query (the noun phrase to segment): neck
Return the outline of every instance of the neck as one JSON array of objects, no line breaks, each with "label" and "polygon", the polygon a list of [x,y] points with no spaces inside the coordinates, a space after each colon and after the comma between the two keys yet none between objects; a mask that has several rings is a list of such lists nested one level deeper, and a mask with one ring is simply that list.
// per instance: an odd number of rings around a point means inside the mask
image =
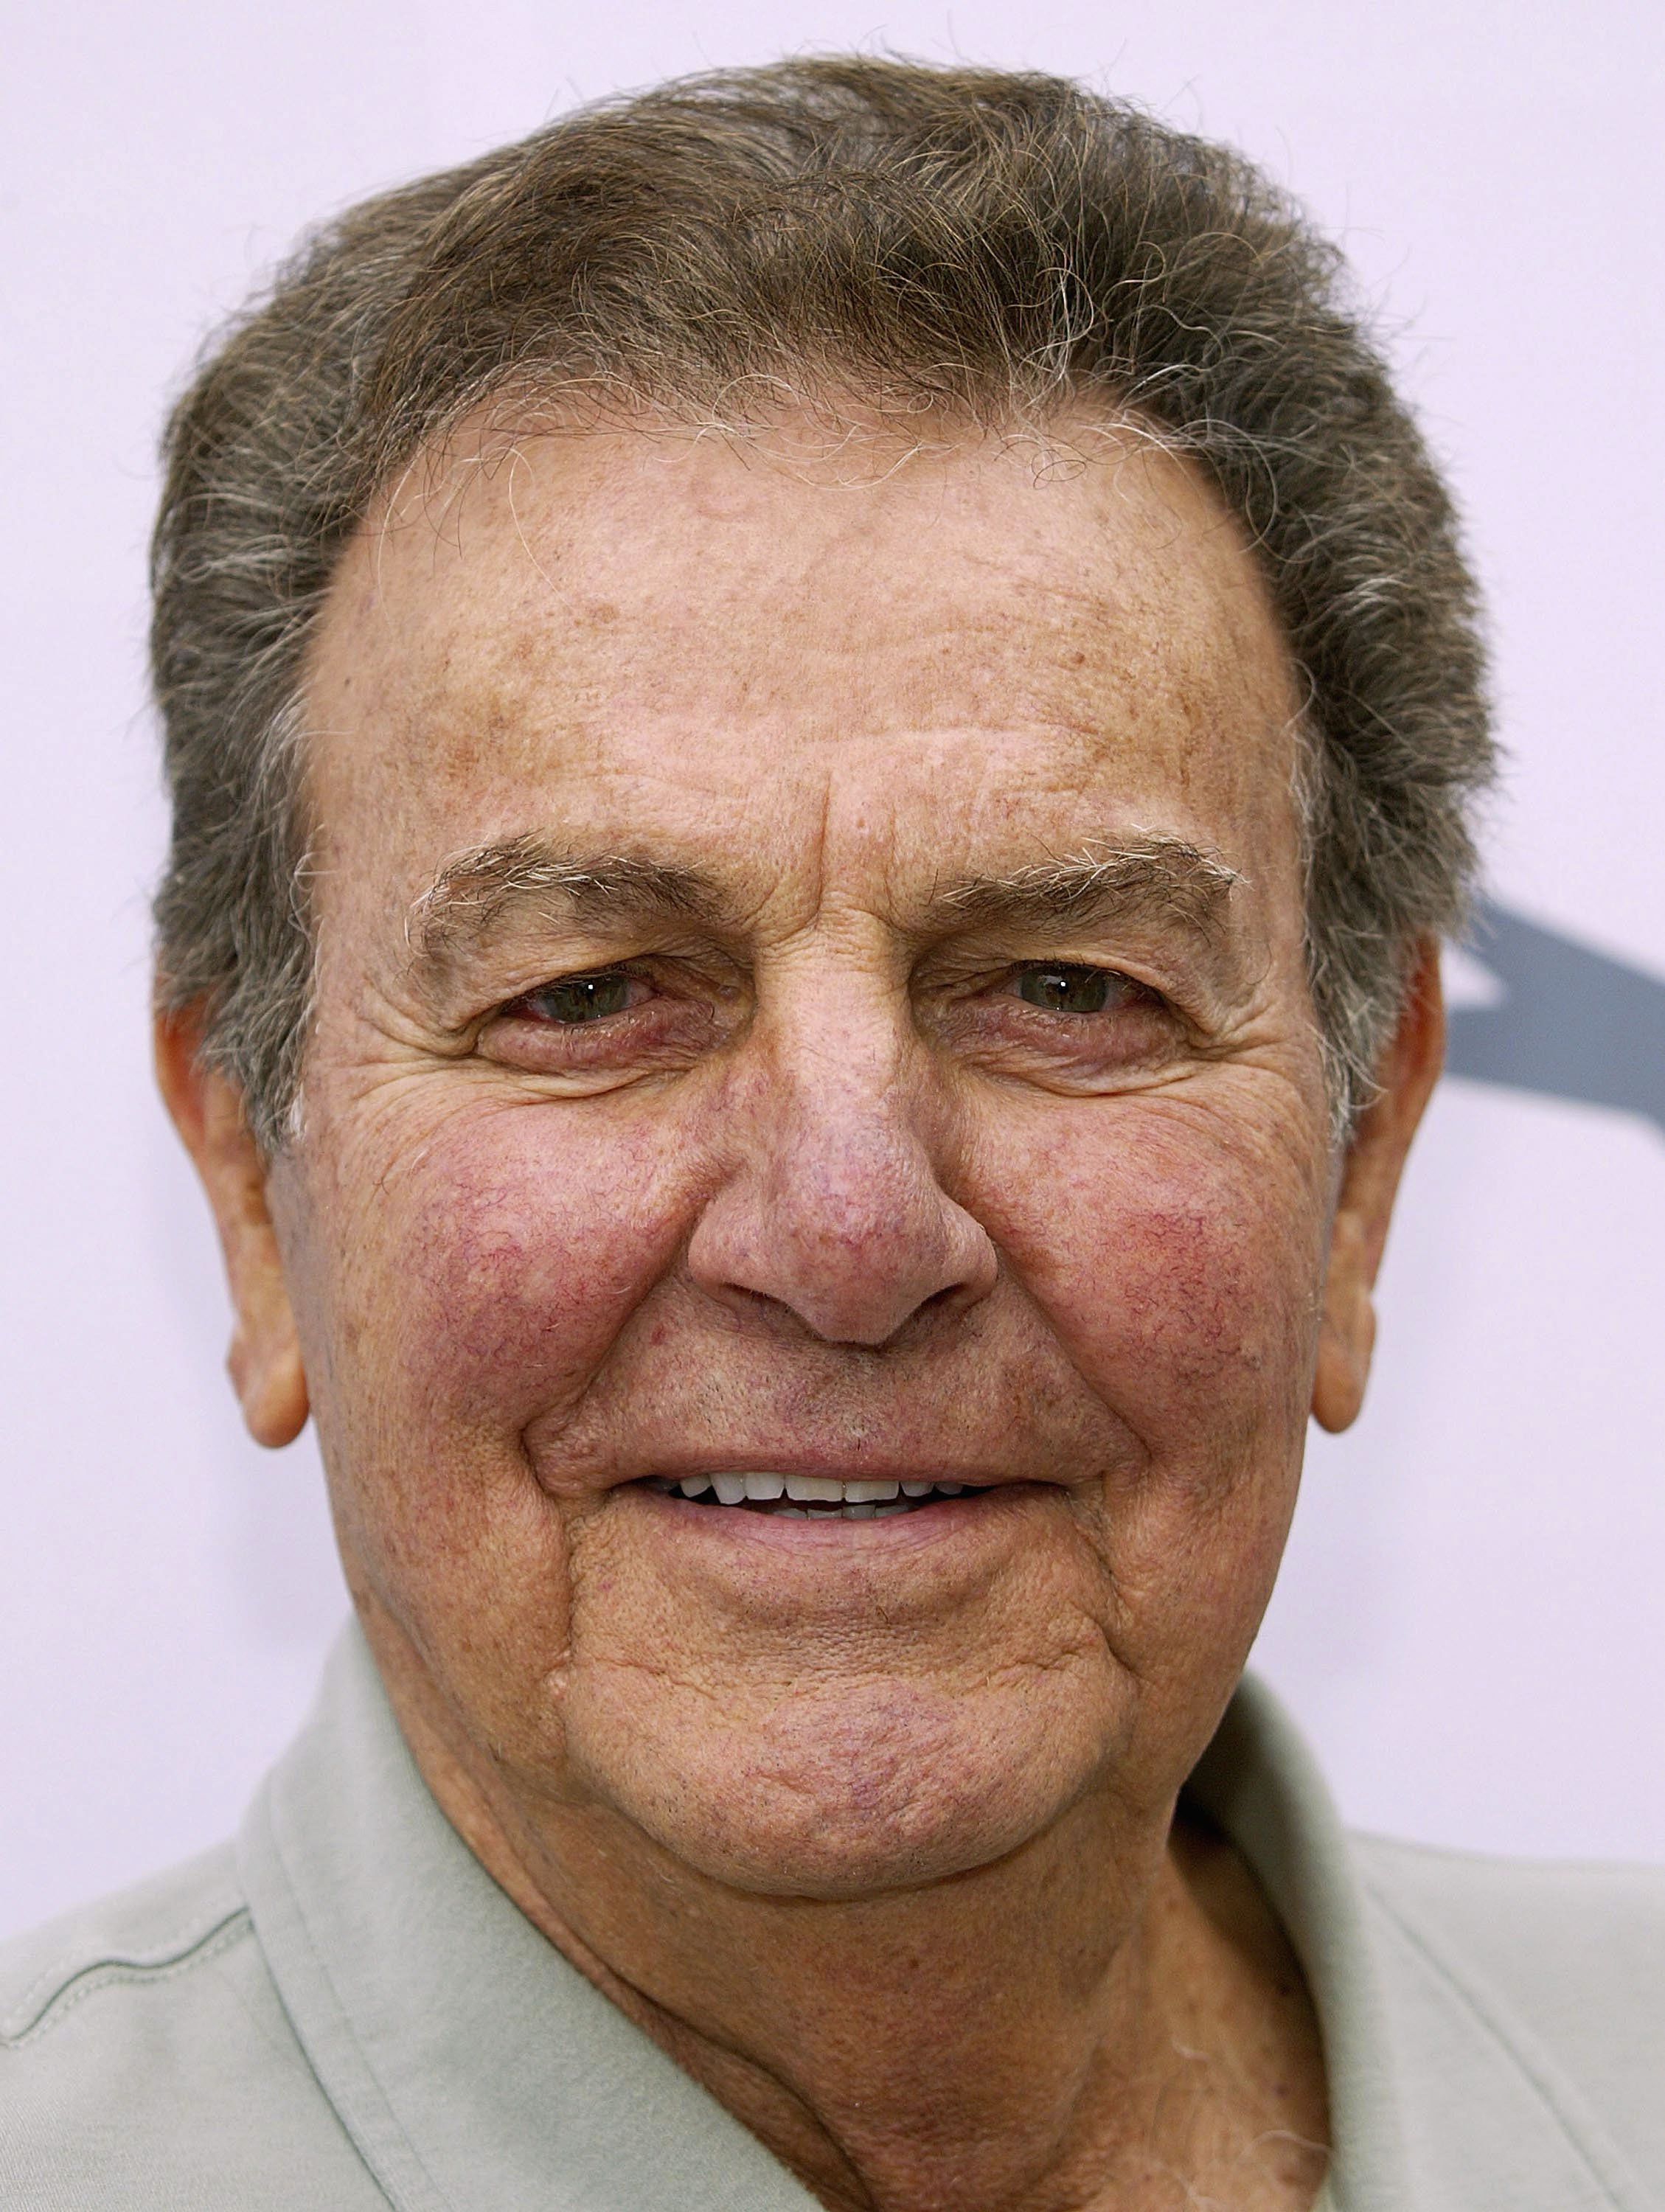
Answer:
[{"label": "neck", "polygon": [[541,1804],[532,1820],[398,1666],[384,1669],[406,1738],[438,1802],[487,1869],[555,1946],[783,2160],[832,2212],[1150,2212],[1216,2196],[1246,2211],[1310,2205],[1324,2168],[1325,2099],[1317,2028],[1297,1966],[1253,1881],[1228,1843],[1182,1818],[1130,1827],[1108,1792],[1085,1799],[1017,1852],[951,1880],[855,1899],[825,1900],[738,1891],[690,1868],[604,1807]]}]

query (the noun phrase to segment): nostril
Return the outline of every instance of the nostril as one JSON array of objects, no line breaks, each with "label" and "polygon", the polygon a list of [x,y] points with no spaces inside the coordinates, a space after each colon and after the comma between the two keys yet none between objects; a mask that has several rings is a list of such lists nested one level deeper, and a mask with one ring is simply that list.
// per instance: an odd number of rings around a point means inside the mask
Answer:
[{"label": "nostril", "polygon": [[754,1314],[783,1309],[823,1341],[872,1349],[885,1346],[921,1316],[943,1317],[988,1293],[997,1274],[994,1249],[981,1224],[948,1194],[924,1144],[892,1107],[870,1107],[854,1133],[847,1120],[831,1130],[827,1114],[799,1101],[800,1110],[756,1128],[730,1179],[713,1194],[690,1240],[687,1266],[699,1286],[738,1310]]},{"label": "nostril", "polygon": [[762,1328],[810,1338],[848,1352],[878,1356],[900,1343],[913,1340],[918,1324],[933,1320],[947,1321],[972,1301],[962,1285],[947,1285],[902,1312],[877,1309],[871,1297],[851,1303],[824,1291],[805,1286],[789,1297],[737,1284],[703,1285],[735,1315],[750,1321]]}]

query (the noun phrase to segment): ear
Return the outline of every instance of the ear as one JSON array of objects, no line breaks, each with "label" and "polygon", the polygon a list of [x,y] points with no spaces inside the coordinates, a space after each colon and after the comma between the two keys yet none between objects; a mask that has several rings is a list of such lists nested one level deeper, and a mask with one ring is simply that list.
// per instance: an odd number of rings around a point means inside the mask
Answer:
[{"label": "ear", "polygon": [[203,1182],[218,1229],[235,1316],[228,1365],[246,1426],[257,1442],[274,1449],[292,1442],[306,1424],[310,1406],[284,1272],[268,1205],[268,1165],[249,1129],[240,1093],[228,1079],[203,1062],[199,1019],[193,1014],[157,1012],[154,1025],[155,1066],[164,1101]]},{"label": "ear", "polygon": [[1312,1409],[1322,1427],[1336,1433],[1350,1425],[1361,1408],[1376,1328],[1372,1295],[1404,1161],[1443,1063],[1445,1028],[1437,939],[1424,939],[1410,976],[1395,1034],[1377,1072],[1378,1093],[1360,1115],[1346,1153],[1331,1230]]}]

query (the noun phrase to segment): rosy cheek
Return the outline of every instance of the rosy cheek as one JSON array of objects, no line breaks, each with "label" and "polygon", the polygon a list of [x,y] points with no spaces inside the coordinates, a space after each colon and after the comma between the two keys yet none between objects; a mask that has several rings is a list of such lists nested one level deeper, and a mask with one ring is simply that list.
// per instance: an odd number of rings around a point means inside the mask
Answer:
[{"label": "rosy cheek", "polygon": [[681,1249],[677,1183],[658,1146],[613,1124],[590,1141],[580,1117],[535,1107],[457,1115],[401,1149],[394,1173],[352,1180],[376,1192],[335,1263],[325,1330],[332,1377],[318,1410],[327,1461],[343,1477],[335,1499],[347,1551],[379,1598],[446,1675],[456,1669],[474,1678],[464,1702],[488,1714],[495,1736],[507,1744],[560,1724],[544,1693],[565,1667],[569,1632],[570,1512],[532,1479],[523,1444],[527,1425],[581,1399],[629,1316]]},{"label": "rosy cheek", "polygon": [[1272,1149],[1257,1159],[1215,1140],[1211,1129],[1131,1104],[1124,1113],[1052,1122],[1043,1164],[1026,1174],[1014,1159],[998,1179],[1003,1197],[995,1231],[1079,1370],[1157,1455],[1182,1456],[1209,1435],[1290,1417],[1290,1376],[1299,1376],[1316,1273],[1317,1220],[1314,1194],[1297,1186]]},{"label": "rosy cheek", "polygon": [[362,1283],[389,1286],[387,1310],[362,1316],[399,1379],[392,1390],[448,1425],[511,1437],[532,1418],[584,1389],[632,1311],[672,1261],[682,1237],[675,1183],[659,1143],[605,1118],[536,1105],[456,1116],[420,1149],[416,1164],[390,1182],[368,1230],[375,1244],[374,1265],[353,1269]]}]

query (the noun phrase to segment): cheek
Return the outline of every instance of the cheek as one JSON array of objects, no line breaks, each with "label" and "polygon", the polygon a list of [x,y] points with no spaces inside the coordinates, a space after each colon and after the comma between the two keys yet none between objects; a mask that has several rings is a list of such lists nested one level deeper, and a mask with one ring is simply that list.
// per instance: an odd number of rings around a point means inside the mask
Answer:
[{"label": "cheek", "polygon": [[1160,1454],[1241,1423],[1286,1419],[1291,1404],[1303,1406],[1316,1329],[1322,1239],[1322,1162],[1306,1162],[1276,1140],[1256,1144],[1254,1124],[1185,1108],[1172,1101],[1127,1099],[1075,1117],[1050,1116],[1033,1144],[1021,1127],[982,1151],[979,1180],[999,1197],[983,1214],[1076,1364],[1152,1449]]},{"label": "cheek", "polygon": [[404,1148],[410,1161],[382,1181],[340,1258],[336,1336],[351,1350],[360,1391],[368,1385],[432,1432],[434,1427],[511,1439],[536,1415],[557,1409],[584,1389],[631,1313],[674,1259],[683,1232],[681,1195],[649,1136],[561,1108],[530,1105],[456,1116],[425,1141]]},{"label": "cheek", "polygon": [[1129,1099],[1094,1115],[1048,1117],[1044,1153],[1008,1133],[992,1187],[1006,1193],[996,1231],[1074,1368],[1139,1443],[1136,1460],[1109,1473],[1098,1531],[1125,1654],[1137,1664],[1210,1619],[1223,1638],[1246,1651],[1274,1580],[1298,1480],[1316,1347],[1324,1218],[1321,1158],[1307,1159],[1250,1117],[1215,1118],[1171,1102]]},{"label": "cheek", "polygon": [[560,1672],[568,1646],[569,1510],[534,1480],[522,1439],[529,1421],[580,1398],[632,1311],[674,1258],[683,1236],[676,1193],[653,1146],[613,1124],[588,1142],[585,1120],[544,1106],[455,1114],[440,1126],[386,1136],[384,1161],[347,1148],[330,1164],[329,1189],[368,1194],[353,1210],[309,1205],[310,1222],[331,1226],[303,1239],[304,1352],[348,1570],[363,1578],[468,1709],[483,1711],[493,1733],[508,1741],[544,1703],[530,1688]]}]

